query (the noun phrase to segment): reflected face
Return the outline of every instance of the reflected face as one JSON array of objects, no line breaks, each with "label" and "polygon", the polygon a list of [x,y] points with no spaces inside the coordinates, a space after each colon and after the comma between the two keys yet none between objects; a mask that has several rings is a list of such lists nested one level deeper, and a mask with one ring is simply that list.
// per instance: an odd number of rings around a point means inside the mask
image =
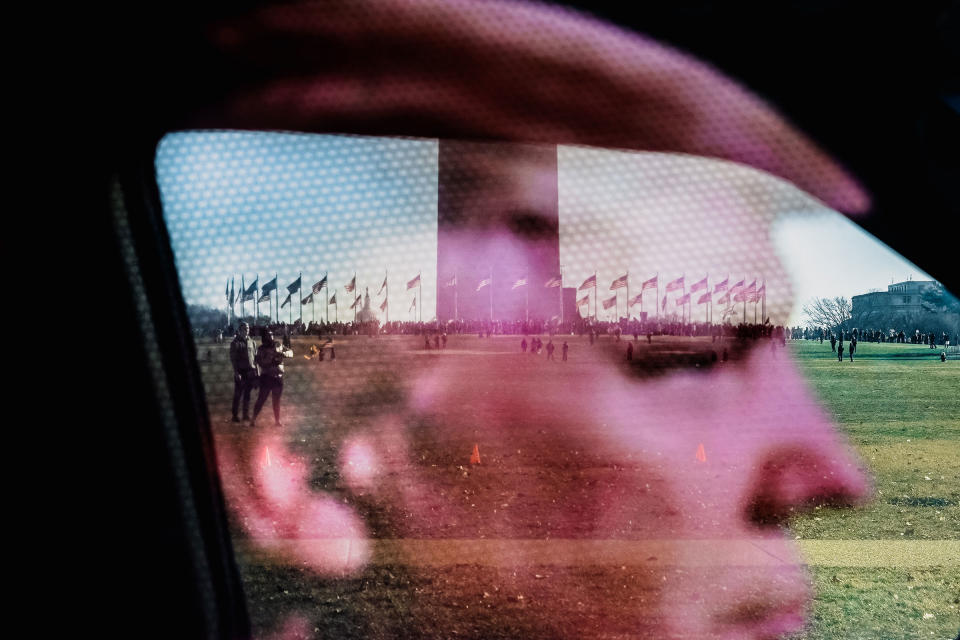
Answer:
[{"label": "reflected face", "polygon": [[[340,358],[336,375],[315,368],[326,417],[323,425],[292,415],[290,431],[261,430],[250,435],[252,481],[248,481],[229,438],[220,442],[226,494],[254,542],[291,564],[310,567],[322,575],[353,575],[382,560],[384,544],[398,554],[406,571],[435,587],[411,594],[410,614],[425,631],[440,613],[463,605],[465,583],[501,604],[470,608],[475,625],[457,635],[510,634],[520,619],[544,637],[593,637],[624,632],[659,637],[769,638],[801,628],[812,596],[803,560],[780,526],[799,509],[819,504],[850,504],[866,497],[867,482],[785,351],[771,347],[770,341],[672,337],[659,344],[636,343],[632,362],[624,360],[624,342],[607,335],[595,345],[573,339],[569,362],[546,362],[517,352],[520,336],[487,340],[460,336],[452,351],[411,353],[409,343],[384,338],[374,355]],[[529,229],[551,229],[549,176],[555,169],[536,155],[507,158],[475,172],[467,202],[497,205],[465,208],[439,232],[451,259],[528,266],[542,261],[549,240]],[[335,495],[311,491],[308,477],[331,474],[330,466],[293,455],[288,442],[321,438],[337,453]],[[693,231],[677,238],[672,246],[677,263],[704,243]],[[444,558],[451,548],[470,555],[462,561],[482,574],[482,579]],[[757,247],[753,255],[766,256],[768,274],[782,271],[769,247]],[[505,611],[503,599],[522,596],[523,611]],[[745,222],[761,228],[769,221],[742,210]],[[729,362],[701,357],[723,348],[731,354]],[[480,464],[467,462],[475,444]]]},{"label": "reflected face", "polygon": [[[403,503],[405,538],[498,541],[492,552],[476,551],[475,562],[497,567],[498,580],[525,595],[531,606],[571,622],[580,614],[568,611],[571,598],[590,601],[594,615],[549,629],[553,637],[594,637],[598,634],[656,629],[664,637],[770,637],[802,627],[811,595],[801,557],[780,526],[798,510],[821,503],[848,504],[864,498],[868,484],[785,352],[770,350],[769,340],[724,345],[735,355],[731,361],[704,367],[674,366],[668,353],[629,366],[623,359],[624,344],[612,340],[574,354],[575,364],[557,366],[520,356],[479,353],[432,358],[417,375],[402,409],[393,413],[407,452],[406,461],[384,472],[378,482],[397,483],[382,495]],[[523,211],[528,227],[548,228],[551,222],[540,192],[553,168],[518,160],[496,164],[495,178],[486,177],[490,193],[474,201],[503,203],[500,209],[472,217],[468,211],[447,234],[469,264],[495,255],[500,263],[532,264],[542,258],[542,240],[517,229],[515,211]],[[546,581],[538,577],[546,554],[552,565],[583,570],[590,566],[583,554],[604,547],[615,567],[591,576],[574,570]],[[451,491],[450,458],[430,453],[439,450],[465,452],[478,443],[482,463],[468,467]],[[682,337],[680,349],[708,352],[719,345]],[[621,565],[632,571],[630,594],[643,593],[642,602],[625,597]],[[423,615],[428,616],[445,600],[437,595]],[[698,247],[702,240],[691,233],[684,241]],[[767,272],[779,272],[779,265],[770,263]],[[416,567],[424,558],[410,558]]]},{"label": "reflected face", "polygon": [[[401,541],[399,553],[410,573],[442,577],[428,590],[415,583],[406,628],[446,636],[430,622],[460,608],[470,621],[457,635],[572,637],[602,636],[769,638],[802,626],[811,592],[797,551],[778,526],[796,509],[821,502],[850,503],[866,496],[866,481],[784,352],[731,344],[735,359],[700,370],[672,365],[686,360],[664,353],[647,362],[641,345],[630,368],[619,346],[602,340],[594,348],[571,340],[570,363],[547,363],[490,348],[423,356],[401,351],[336,373],[351,394],[376,385],[384,367],[402,365],[395,395],[373,394],[316,424],[292,416],[290,432],[256,431],[241,445],[225,434],[218,441],[225,494],[252,544],[286,563],[322,576],[355,576],[376,561],[388,539]],[[360,21],[347,3],[335,3],[318,15],[306,7],[279,7],[221,30],[218,45],[245,58],[247,44],[276,38],[312,44],[275,50],[313,53],[312,37],[326,44],[319,59],[296,60],[297,73],[249,90],[225,108],[226,120],[247,127],[422,135],[451,133],[479,139],[515,139],[672,151],[726,158],[782,175],[837,208],[863,212],[870,200],[835,163],[759,101],[697,62],[638,37],[613,32],[584,18],[527,5],[387,2],[364,4]],[[769,238],[770,215],[746,195],[712,203],[714,216],[689,220],[679,229],[672,218],[642,230],[597,226],[590,215],[601,198],[584,194],[597,184],[603,197],[610,174],[581,175],[582,192],[572,192],[578,219],[556,219],[558,155],[507,153],[494,162],[463,160],[462,193],[454,212],[439,224],[438,271],[495,264],[517,274],[557,275],[549,244],[562,224],[610,254],[626,234],[638,238],[634,253],[646,270],[720,268],[765,275],[781,307],[790,307],[790,289]],[[312,463],[289,444],[307,431],[331,440],[338,480],[314,491]],[[433,564],[451,546],[471,554],[459,563]],[[355,66],[332,65],[327,50],[342,51]],[[423,73],[426,58],[445,61],[437,76]],[[633,208],[624,195],[632,223],[647,222]],[[746,240],[750,255],[728,250]],[[475,444],[481,463],[467,462]],[[380,51],[366,42],[391,42]],[[549,77],[548,86],[528,80]]]}]

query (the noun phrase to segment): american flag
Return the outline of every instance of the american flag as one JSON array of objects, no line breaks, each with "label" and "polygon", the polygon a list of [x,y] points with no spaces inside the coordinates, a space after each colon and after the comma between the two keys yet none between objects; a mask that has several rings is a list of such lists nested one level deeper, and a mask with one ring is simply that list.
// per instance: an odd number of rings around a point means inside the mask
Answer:
[{"label": "american flag", "polygon": [[718,300],[718,304],[729,304],[731,300],[730,294],[729,290],[725,295]]},{"label": "american flag", "polygon": [[361,301],[362,297],[359,295],[357,295],[356,298],[349,308],[353,309],[357,306],[358,306]]},{"label": "american flag", "polygon": [[676,300],[676,305],[679,306],[687,304],[690,302],[690,293],[687,293]]},{"label": "american flag", "polygon": [[418,275],[407,283],[407,290],[409,290],[415,287],[420,284],[421,280],[420,274],[418,274]]},{"label": "american flag", "polygon": [[526,277],[519,279],[513,284],[512,289],[515,289],[527,285],[527,281]]},{"label": "american flag", "polygon": [[628,301],[628,306],[632,306],[641,302],[642,294],[642,293],[636,295]]},{"label": "american flag", "polygon": [[283,303],[281,304],[281,308],[285,307],[286,305],[290,303],[292,294],[288,292],[288,296],[285,299]]},{"label": "american flag", "polygon": [[683,288],[684,284],[684,276],[681,277],[673,281],[669,282],[666,286],[665,291],[668,292]]},{"label": "american flag", "polygon": [[277,288],[277,277],[268,282],[264,284],[261,289],[261,293],[266,293],[272,291]]},{"label": "american flag", "polygon": [[385,278],[377,295],[378,295],[384,291],[384,290],[387,286],[387,278],[385,275]]},{"label": "american flag", "polygon": [[605,310],[611,308],[616,305],[617,301],[616,295],[615,295],[608,299],[603,301],[603,307]]},{"label": "american flag", "polygon": [[330,299],[328,303],[328,305],[333,305],[337,304],[336,296],[336,292]]},{"label": "american flag", "polygon": [[613,281],[610,286],[610,290],[615,290],[620,288],[624,288],[628,286],[628,273],[618,278]]},{"label": "american flag", "polygon": [[481,280],[478,285],[475,291],[479,291],[483,288],[491,284],[491,280],[492,279],[488,278],[487,279]]},{"label": "american flag", "polygon": [[701,289],[707,289],[708,285],[707,281],[707,277],[704,277],[703,279],[691,285],[690,290],[691,293],[695,292]]},{"label": "american flag", "polygon": [[578,300],[576,304],[577,304],[578,307],[589,304],[589,294]]},{"label": "american flag", "polygon": [[347,292],[352,292],[355,290],[356,286],[356,276],[354,276],[354,278],[347,284],[344,287]]},{"label": "american flag", "polygon": [[409,307],[408,311],[413,310],[416,308],[416,297],[414,297],[411,304],[410,309]]},{"label": "american flag", "polygon": [[312,288],[313,293],[317,293],[318,294],[323,287],[327,286],[327,276],[325,275],[322,279],[313,285]]},{"label": "american flag", "polygon": [[730,287],[729,291],[732,293],[736,291],[738,289],[744,286],[745,282],[745,278]]},{"label": "american flag", "polygon": [[382,311],[386,311],[388,304],[386,298],[380,306],[380,308]]},{"label": "american flag", "polygon": [[577,290],[582,290],[587,289],[592,287],[596,287],[597,282],[596,273],[586,279],[580,286]]},{"label": "american flag", "polygon": [[649,288],[656,288],[658,284],[658,276],[655,276],[643,282],[641,289],[641,292]]},{"label": "american flag", "polygon": [[301,300],[301,304],[303,305],[307,305],[313,302],[313,292],[306,297]]},{"label": "american flag", "polygon": [[697,304],[705,304],[703,303],[711,302],[711,298],[712,294],[708,291],[699,298]]},{"label": "american flag", "polygon": [[714,293],[718,293],[722,291],[726,291],[728,289],[728,285],[729,277],[720,282],[716,284],[714,289]]},{"label": "american flag", "polygon": [[269,301],[271,297],[271,292],[269,291],[265,291],[267,292],[262,293],[257,302],[265,302]]},{"label": "american flag", "polygon": [[560,276],[554,276],[546,282],[544,286],[547,288],[554,288],[562,286],[562,280]]}]

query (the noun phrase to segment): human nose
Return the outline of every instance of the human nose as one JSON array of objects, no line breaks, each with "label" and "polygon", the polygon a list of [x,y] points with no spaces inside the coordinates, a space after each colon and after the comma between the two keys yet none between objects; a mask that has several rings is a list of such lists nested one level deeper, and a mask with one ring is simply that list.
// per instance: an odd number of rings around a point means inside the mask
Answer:
[{"label": "human nose", "polygon": [[869,494],[869,481],[847,453],[834,446],[824,446],[819,443],[778,447],[766,453],[749,482],[743,512],[744,518],[750,523],[762,528],[778,527],[798,512],[817,506],[845,507],[865,502]]},{"label": "human nose", "polygon": [[829,415],[820,407],[799,371],[790,362],[780,362],[772,369],[763,367],[758,354],[753,354],[747,367],[759,375],[752,376],[760,397],[769,399],[758,403],[756,421],[769,436],[753,442],[751,458],[756,461],[748,475],[741,513],[747,522],[761,528],[778,527],[795,514],[818,505],[841,507],[852,506],[866,502],[871,492],[871,483],[856,455],[838,432]]}]

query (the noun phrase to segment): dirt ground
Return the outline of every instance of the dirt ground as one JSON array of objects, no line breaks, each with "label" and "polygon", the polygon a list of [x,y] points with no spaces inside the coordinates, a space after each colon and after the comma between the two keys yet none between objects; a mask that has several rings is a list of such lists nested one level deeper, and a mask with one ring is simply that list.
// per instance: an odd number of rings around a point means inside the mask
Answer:
[{"label": "dirt ground", "polygon": [[[381,558],[349,576],[326,577],[266,555],[251,542],[236,512],[231,514],[236,551],[256,637],[370,638],[553,638],[574,637],[641,638],[662,637],[663,617],[705,600],[730,577],[712,573],[716,582],[680,580],[691,569],[645,553],[620,561],[591,562],[570,552],[532,562],[498,562],[486,556],[484,540],[594,540],[595,495],[669,523],[683,521],[696,496],[678,496],[673,500],[656,499],[635,488],[659,484],[677,470],[655,462],[611,463],[608,456],[590,454],[589,443],[554,436],[547,425],[566,416],[551,414],[551,407],[531,401],[528,417],[507,429],[490,429],[482,414],[458,411],[457,406],[469,407],[502,384],[488,367],[478,367],[478,375],[456,382],[465,401],[451,404],[448,414],[411,417],[406,410],[416,375],[449,359],[493,359],[519,373],[524,395],[535,399],[546,385],[576,390],[600,366],[617,366],[641,379],[654,379],[672,371],[737,367],[744,354],[734,343],[715,344],[709,338],[641,340],[604,338],[592,346],[585,337],[556,338],[555,362],[546,362],[546,354],[520,354],[520,337],[452,336],[445,350],[424,351],[422,336],[350,337],[334,340],[336,359],[310,357],[310,346],[323,342],[299,338],[293,341],[294,358],[288,360],[283,401],[284,440],[292,452],[308,463],[310,491],[332,496],[358,512],[374,540],[455,540],[464,557],[431,564],[426,557]],[[409,500],[396,499],[375,487],[358,489],[343,470],[344,443],[360,440],[382,442],[401,419],[407,445],[403,451],[374,451],[388,485],[401,457],[433,493],[420,498],[420,509],[456,502],[457,518],[437,506],[437,522],[411,518]],[[199,348],[214,435],[252,458],[264,454],[251,448],[256,432],[272,422],[269,401],[256,427],[229,422],[233,383],[226,343]],[[736,572],[738,580],[749,585],[754,566],[718,568],[717,572]],[[551,504],[571,504],[575,518],[559,520]],[[670,592],[676,606],[663,602],[662,584],[675,581],[682,586]],[[242,473],[224,475],[224,483],[244,482]],[[560,361],[563,340],[570,344],[569,361]],[[634,363],[626,363],[626,344],[634,343]],[[481,456],[481,464],[470,464],[475,444]]]}]

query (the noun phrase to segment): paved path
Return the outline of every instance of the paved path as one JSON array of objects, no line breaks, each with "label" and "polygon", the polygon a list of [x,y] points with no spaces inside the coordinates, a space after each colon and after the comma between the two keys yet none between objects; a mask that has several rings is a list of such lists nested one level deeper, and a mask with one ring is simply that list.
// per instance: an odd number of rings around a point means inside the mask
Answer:
[{"label": "paved path", "polygon": [[[794,563],[796,559],[784,556],[780,541],[728,540],[606,540],[534,539],[512,540],[482,539],[385,539],[373,541],[372,565],[402,564],[425,567],[441,567],[462,564],[497,567],[541,565],[568,566],[608,565],[613,566],[771,566]],[[852,567],[960,567],[960,540],[797,540],[800,553],[806,564],[817,566]],[[338,539],[297,540],[297,546],[319,546],[329,555],[332,549],[341,549],[345,558],[354,547],[349,541]],[[257,553],[247,546],[246,552]]]}]

